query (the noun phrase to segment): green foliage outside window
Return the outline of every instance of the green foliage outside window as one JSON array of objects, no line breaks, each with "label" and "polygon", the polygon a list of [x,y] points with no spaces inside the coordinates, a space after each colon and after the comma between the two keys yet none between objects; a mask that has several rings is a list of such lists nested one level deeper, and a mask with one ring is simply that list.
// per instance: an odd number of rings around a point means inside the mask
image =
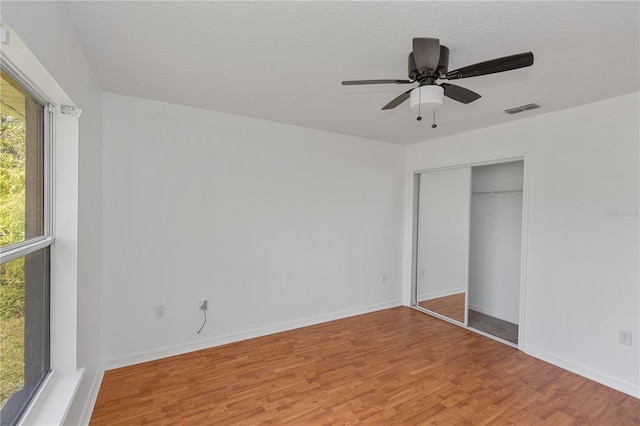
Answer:
[{"label": "green foliage outside window", "polygon": [[[24,382],[24,258],[18,258],[0,266],[0,408],[12,394],[21,389]],[[1,116],[0,129],[0,245],[5,246],[25,240],[25,122],[3,112]]]}]

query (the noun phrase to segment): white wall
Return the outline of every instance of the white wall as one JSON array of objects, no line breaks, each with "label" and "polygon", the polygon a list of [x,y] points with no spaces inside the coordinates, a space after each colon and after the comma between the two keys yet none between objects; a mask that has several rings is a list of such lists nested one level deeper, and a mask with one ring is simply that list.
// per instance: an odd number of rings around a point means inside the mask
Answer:
[{"label": "white wall", "polygon": [[523,160],[515,161],[473,167],[472,172],[472,179],[471,188],[472,192],[510,191],[522,191],[523,187],[524,167]]},{"label": "white wall", "polygon": [[[406,151],[407,175],[405,180],[406,208],[405,249],[411,247],[410,217],[412,172],[433,165],[468,163],[525,154],[529,162],[529,172],[525,179],[525,203],[524,216],[528,231],[526,250],[526,291],[524,351],[636,396],[640,396],[639,344],[629,347],[618,344],[619,329],[629,330],[640,337],[639,250],[639,94],[628,95],[559,112],[516,121],[511,123],[410,146]],[[410,283],[407,277],[404,287],[404,301],[409,302]],[[410,258],[405,257],[405,270],[410,266]]]},{"label": "white wall", "polygon": [[[522,213],[523,161],[472,167],[472,187],[469,244],[469,308],[476,311],[516,324],[519,322]],[[498,191],[516,191],[514,192],[496,192]]]},{"label": "white wall", "polygon": [[90,394],[92,382],[98,373],[101,353],[100,306],[101,262],[101,91],[94,74],[70,25],[63,4],[56,2],[15,2],[2,0],[2,14],[66,93],[83,112],[79,124],[78,171],[78,236],[77,307],[69,307],[77,310],[77,361],[78,367],[86,367],[86,372],[75,402],[67,417],[71,425],[78,422]]},{"label": "white wall", "polygon": [[[103,355],[108,366],[127,364],[272,331],[400,304],[401,295],[403,147],[395,145],[197,109],[110,94],[103,95]],[[195,334],[203,319],[198,300],[209,300],[209,321],[200,335]],[[154,306],[165,305],[165,318],[155,318]]]}]

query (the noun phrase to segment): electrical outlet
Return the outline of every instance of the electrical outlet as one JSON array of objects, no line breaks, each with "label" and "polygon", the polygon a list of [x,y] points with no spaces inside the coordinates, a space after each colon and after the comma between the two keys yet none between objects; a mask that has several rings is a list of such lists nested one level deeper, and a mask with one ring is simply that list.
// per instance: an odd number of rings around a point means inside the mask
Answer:
[{"label": "electrical outlet", "polygon": [[619,332],[619,343],[624,345],[631,346],[632,346],[632,333],[633,332],[620,329]]},{"label": "electrical outlet", "polygon": [[155,308],[155,317],[157,318],[161,318],[165,316],[165,306],[163,305],[157,305]]},{"label": "electrical outlet", "polygon": [[387,281],[387,274],[382,274],[382,278],[381,276],[382,283],[386,283]]},{"label": "electrical outlet", "polygon": [[204,299],[200,301],[200,309],[205,311],[208,310],[208,300]]}]

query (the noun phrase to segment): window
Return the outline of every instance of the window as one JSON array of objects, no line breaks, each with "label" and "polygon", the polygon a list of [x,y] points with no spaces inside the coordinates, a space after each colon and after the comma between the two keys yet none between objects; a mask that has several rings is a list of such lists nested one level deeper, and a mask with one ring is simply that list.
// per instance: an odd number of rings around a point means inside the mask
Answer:
[{"label": "window", "polygon": [[45,124],[49,119],[45,104],[37,99],[3,68],[1,72],[0,103],[0,381],[0,417],[2,426],[16,423],[49,371],[50,332],[49,298],[51,227],[49,179],[47,174],[50,169],[48,138],[48,133]]}]

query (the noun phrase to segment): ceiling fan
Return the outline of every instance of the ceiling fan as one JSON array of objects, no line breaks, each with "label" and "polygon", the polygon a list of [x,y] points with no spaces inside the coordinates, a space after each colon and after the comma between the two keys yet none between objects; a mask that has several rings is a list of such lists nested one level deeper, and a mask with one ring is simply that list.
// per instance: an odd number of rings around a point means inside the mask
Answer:
[{"label": "ceiling fan", "polygon": [[421,106],[435,107],[443,104],[443,95],[456,101],[466,104],[479,99],[481,95],[463,87],[448,83],[438,83],[438,80],[454,80],[508,71],[533,65],[534,57],[532,52],[522,53],[486,61],[463,67],[452,71],[448,71],[449,49],[445,46],[441,45],[438,38],[413,38],[413,50],[408,57],[408,74],[409,80],[363,80],[343,81],[341,85],[390,84],[410,84],[417,83],[419,85],[399,95],[384,106],[382,110],[394,109],[409,98],[412,109]]}]

